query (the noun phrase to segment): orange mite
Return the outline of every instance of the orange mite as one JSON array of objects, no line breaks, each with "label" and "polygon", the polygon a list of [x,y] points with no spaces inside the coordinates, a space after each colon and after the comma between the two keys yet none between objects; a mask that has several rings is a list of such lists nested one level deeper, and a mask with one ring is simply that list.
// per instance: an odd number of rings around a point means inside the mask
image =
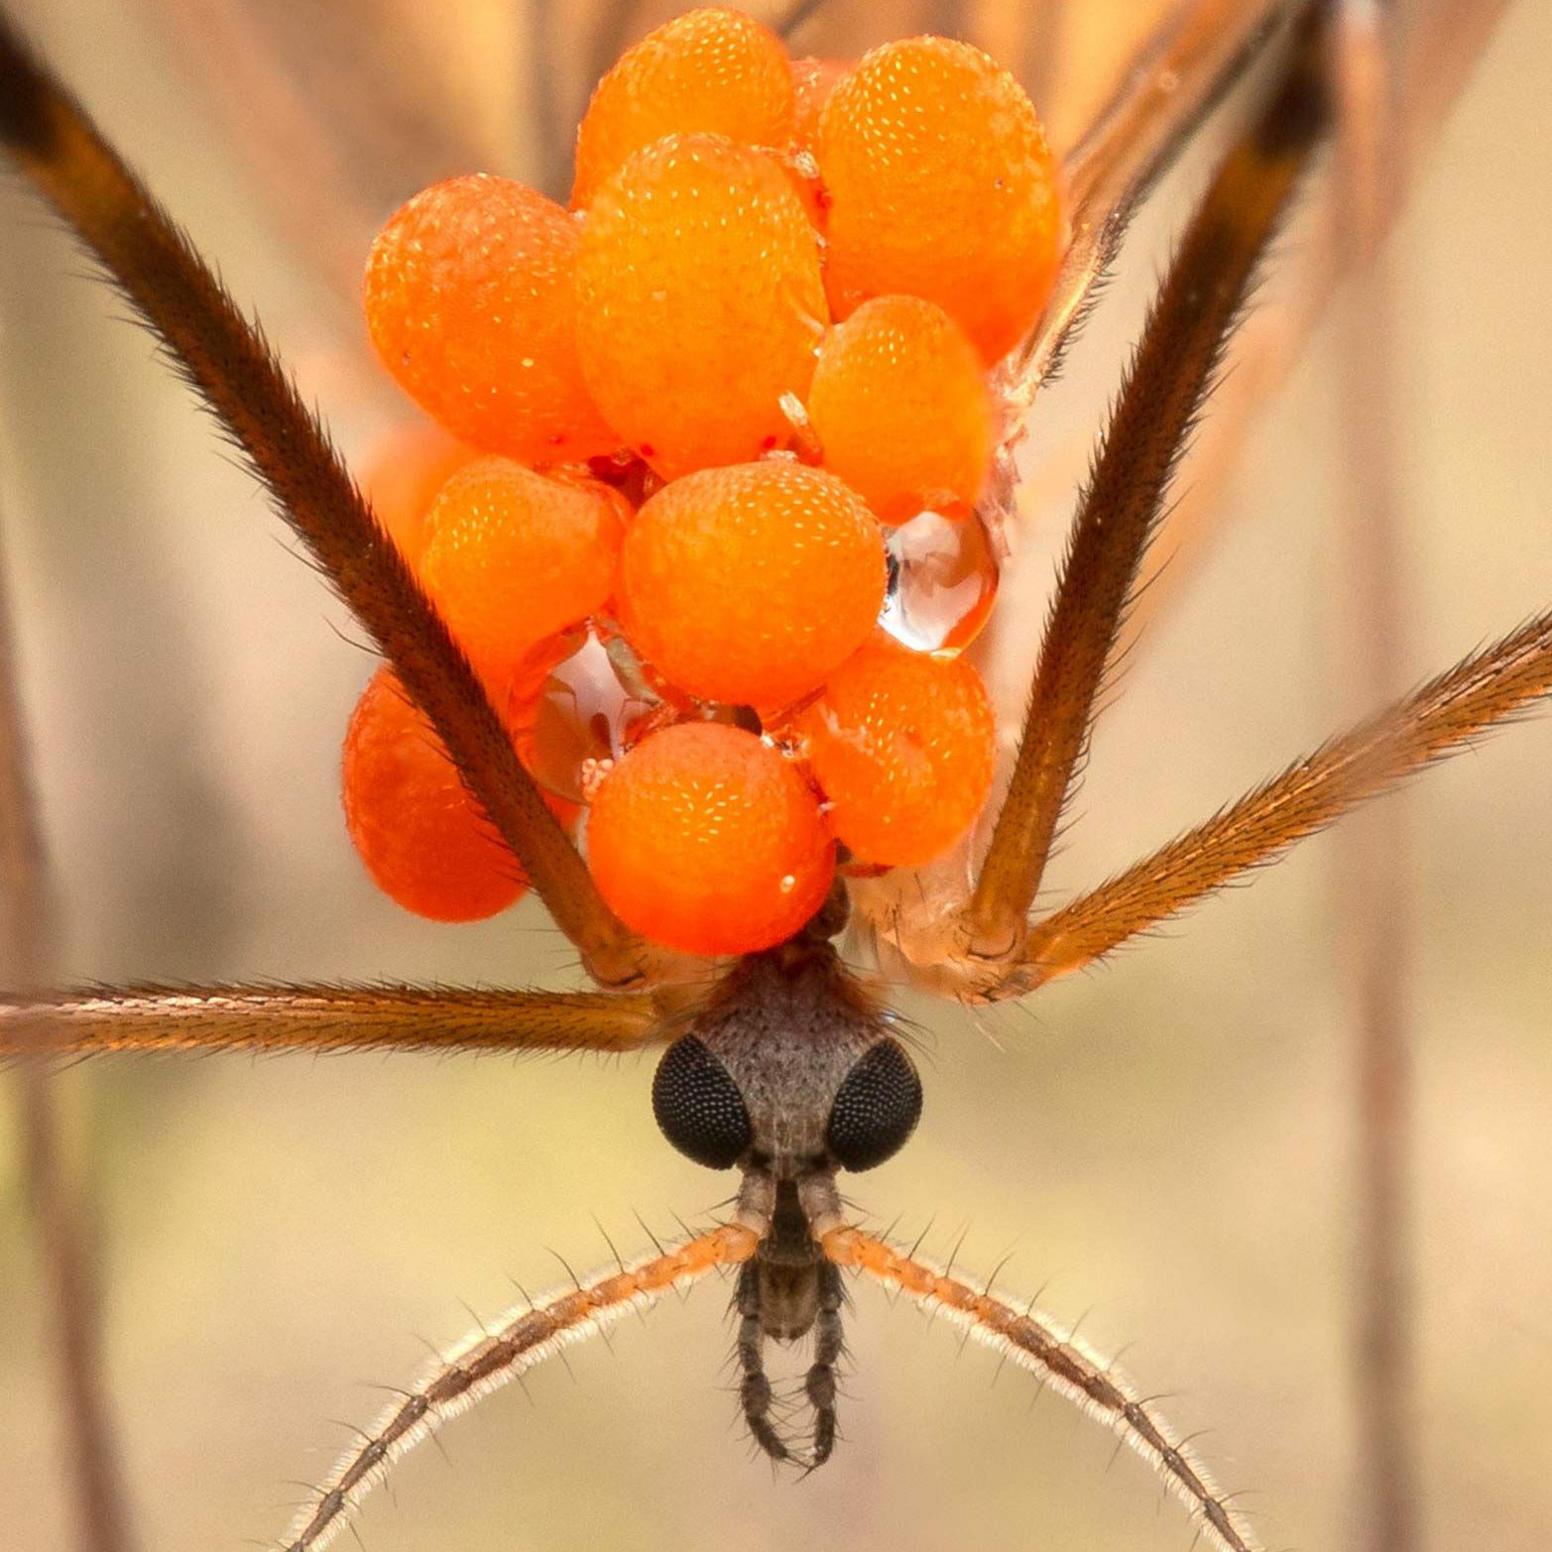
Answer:
[{"label": "orange mite", "polygon": [[374,674],[352,715],[343,748],[342,788],[347,827],[356,850],[376,884],[403,908],[438,921],[461,922],[483,919],[506,909],[525,893],[529,884],[518,861],[465,788],[457,770],[430,723],[410,699],[394,672],[385,665]]},{"label": "orange mite", "polygon": [[881,529],[859,497],[831,474],[782,460],[703,471],[668,484],[642,507],[626,535],[621,562],[619,600],[625,632],[637,650],[675,685],[705,700],[780,708],[815,690],[869,636],[884,600],[885,566]]},{"label": "orange mite", "polygon": [[720,723],[682,723],[651,735],[624,756],[599,786],[588,819],[588,854],[593,875],[606,902],[628,925],[675,949],[704,956],[752,952],[777,944],[799,930],[825,901],[834,871],[835,848],[815,796],[792,762],[752,733]]}]

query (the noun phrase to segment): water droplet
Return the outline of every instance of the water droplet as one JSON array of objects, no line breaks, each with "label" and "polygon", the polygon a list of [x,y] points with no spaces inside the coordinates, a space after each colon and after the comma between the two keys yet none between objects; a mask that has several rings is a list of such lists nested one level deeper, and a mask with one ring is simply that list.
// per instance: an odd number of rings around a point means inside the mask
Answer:
[{"label": "water droplet", "polygon": [[954,657],[972,642],[985,625],[996,597],[999,570],[985,529],[978,517],[966,507],[946,505],[942,510],[925,510],[905,523],[886,531],[888,590],[880,623],[891,636],[913,650]]},{"label": "water droplet", "polygon": [[540,785],[573,802],[585,802],[615,760],[635,741],[635,729],[656,707],[655,699],[642,681],[621,671],[612,640],[609,646],[590,634],[580,648],[556,667],[545,680],[517,738],[521,760]]}]

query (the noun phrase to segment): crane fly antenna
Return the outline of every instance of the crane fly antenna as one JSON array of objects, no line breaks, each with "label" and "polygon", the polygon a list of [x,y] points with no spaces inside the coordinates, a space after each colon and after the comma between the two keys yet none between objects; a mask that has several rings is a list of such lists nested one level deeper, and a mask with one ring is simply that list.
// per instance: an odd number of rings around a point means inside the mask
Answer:
[{"label": "crane fly antenna", "polygon": [[649,1308],[667,1289],[685,1287],[721,1266],[741,1263],[754,1253],[760,1230],[735,1220],[626,1268],[599,1276],[551,1297],[513,1307],[489,1328],[480,1323],[469,1337],[435,1362],[418,1383],[345,1453],[327,1479],[316,1487],[285,1538],[284,1552],[320,1552],[349,1522],[351,1514],[392,1463],[456,1415],[550,1356],[564,1356],[564,1346],[601,1332],[629,1310]]},{"label": "crane fly antenna", "polygon": [[1001,1356],[1036,1374],[1041,1381],[1106,1424],[1156,1471],[1165,1486],[1196,1515],[1217,1552],[1257,1552],[1257,1544],[1185,1441],[1177,1437],[1131,1383],[1053,1319],[1032,1309],[1022,1313],[990,1289],[949,1275],[931,1263],[903,1253],[856,1228],[840,1226],[821,1234],[823,1254],[837,1267],[852,1270],[908,1295],[922,1308],[944,1315]]}]

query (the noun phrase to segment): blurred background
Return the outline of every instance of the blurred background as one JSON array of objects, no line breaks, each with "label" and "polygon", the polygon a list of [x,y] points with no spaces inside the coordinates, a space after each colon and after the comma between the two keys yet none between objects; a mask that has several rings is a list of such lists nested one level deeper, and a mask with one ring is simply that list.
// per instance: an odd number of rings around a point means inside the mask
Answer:
[{"label": "blurred background", "polygon": [[[0,184],[0,512],[70,981],[374,978],[572,985],[575,962],[535,901],[480,927],[442,928],[403,915],[370,886],[349,849],[337,805],[337,742],[372,659],[192,401],[36,203]],[[1167,1403],[1269,1546],[1356,1548],[1354,1040],[1348,945],[1335,890],[1341,831],[1096,972],[982,1014],[906,997],[925,1044],[926,1120],[914,1144],[853,1194],[943,1255],[1032,1292]],[[726,1186],[669,1151],[650,1120],[651,1056],[626,1061],[369,1058],[100,1062],[61,1081],[99,1236],[108,1376],[142,1547],[199,1552],[278,1537],[299,1494],[425,1356],[513,1297],[611,1256],[710,1208]],[[401,1466],[359,1522],[371,1551],[591,1548],[1185,1548],[1194,1532],[1144,1467],[1057,1398],[872,1288],[857,1288],[837,1458],[800,1482],[754,1458],[735,1417],[725,1287],[708,1285],[487,1402]],[[598,66],[671,7],[494,3],[10,0],[52,59],[266,327],[355,459],[406,411],[368,364],[350,287],[372,230],[398,201],[431,178],[477,166],[565,185],[564,142]],[[1414,1045],[1418,1503],[1429,1547],[1541,1548],[1552,1516],[1552,824],[1552,718],[1542,717],[1433,772],[1405,798],[1411,944],[1403,987]],[[1452,105],[1420,126],[1413,185],[1384,253],[1397,287],[1401,554],[1408,682],[1433,672],[1552,601],[1549,457],[1552,9],[1511,3]],[[1212,536],[1180,544],[1169,589],[1102,724],[1069,838],[1049,880],[1053,901],[1123,865],[1316,743],[1356,710],[1344,622],[1352,597],[1337,390],[1346,295],[1342,290],[1247,420],[1232,375],[1221,402],[1245,423],[1231,464],[1202,450],[1183,477],[1213,494]],[[1195,156],[1161,185],[1068,375],[1038,401],[1021,454],[1030,476],[1002,610],[1035,628],[1085,452],[1203,167]],[[1068,148],[1162,2],[921,5],[829,3],[795,33],[793,51],[845,54],[910,30],[961,28],[1018,71]],[[0,1112],[0,1502],[9,1552],[54,1552],[72,1538],[42,1309],[8,1109]],[[1266,308],[1297,311],[1315,237],[1303,222],[1285,237]],[[1027,667],[993,666],[1011,705]]]}]

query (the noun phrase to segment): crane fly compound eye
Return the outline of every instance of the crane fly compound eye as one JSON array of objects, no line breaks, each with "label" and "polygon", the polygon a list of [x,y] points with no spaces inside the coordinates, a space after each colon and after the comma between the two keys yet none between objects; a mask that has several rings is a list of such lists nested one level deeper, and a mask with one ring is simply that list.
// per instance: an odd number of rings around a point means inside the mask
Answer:
[{"label": "crane fly compound eye", "polygon": [[654,1078],[652,1096],[654,1115],[663,1134],[674,1148],[692,1160],[714,1170],[732,1167],[751,1144],[752,1128],[743,1096],[726,1068],[698,1037],[690,1035],[677,1040],[663,1056]]},{"label": "crane fly compound eye", "polygon": [[855,1172],[870,1169],[892,1157],[912,1135],[922,1113],[923,1093],[918,1073],[903,1047],[893,1039],[883,1039],[867,1050],[852,1067],[838,1089],[827,1124],[826,1145],[839,1165]]}]

